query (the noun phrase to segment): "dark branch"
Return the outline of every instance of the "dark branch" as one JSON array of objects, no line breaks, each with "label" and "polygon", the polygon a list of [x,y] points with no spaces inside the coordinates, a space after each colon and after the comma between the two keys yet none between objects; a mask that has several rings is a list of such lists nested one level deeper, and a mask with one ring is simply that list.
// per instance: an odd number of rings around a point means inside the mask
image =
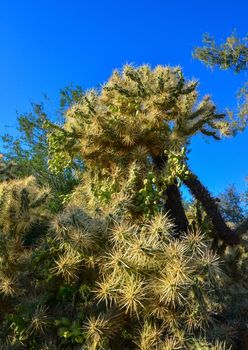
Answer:
[{"label": "dark branch", "polygon": [[[181,195],[176,183],[175,184],[169,185],[166,190],[164,194],[167,197],[165,205],[164,210],[169,213],[170,217],[173,219],[176,226],[176,230],[178,234],[183,233],[181,232],[186,232],[188,228],[188,222],[184,209],[182,202]],[[166,156],[162,156],[154,158],[154,164],[157,170],[161,170],[163,169],[165,165],[167,160]]]},{"label": "dark branch", "polygon": [[248,231],[248,218],[247,218],[235,229],[235,233],[239,236],[242,236],[244,233]]},{"label": "dark branch", "polygon": [[190,173],[190,175],[183,180],[185,184],[190,190],[193,195],[202,205],[207,214],[211,220],[217,233],[219,238],[229,245],[235,245],[240,243],[240,239],[236,231],[234,231],[228,227],[221,215],[217,204],[214,198],[210,194],[208,190],[205,187],[194,174]]},{"label": "dark branch", "polygon": [[167,198],[165,205],[165,211],[169,213],[169,214],[174,220],[178,233],[186,232],[188,228],[188,221],[183,206],[180,192],[176,184],[174,184],[168,186],[165,192],[165,195]]}]

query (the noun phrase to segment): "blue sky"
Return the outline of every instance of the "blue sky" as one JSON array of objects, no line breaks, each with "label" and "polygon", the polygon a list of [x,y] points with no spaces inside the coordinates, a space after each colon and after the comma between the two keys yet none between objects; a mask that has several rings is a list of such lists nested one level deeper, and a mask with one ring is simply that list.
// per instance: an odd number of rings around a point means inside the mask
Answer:
[{"label": "blue sky", "polygon": [[[30,102],[41,100],[44,92],[52,99],[53,107],[57,105],[59,89],[72,82],[81,85],[85,89],[101,84],[107,80],[113,69],[119,68],[126,63],[158,65],[181,65],[187,78],[196,78],[200,80],[199,90],[202,96],[209,92],[221,112],[226,106],[235,107],[235,92],[247,79],[247,75],[235,75],[230,72],[210,71],[192,58],[191,54],[193,47],[201,43],[202,34],[207,32],[215,36],[217,40],[224,40],[235,28],[239,36],[244,36],[248,31],[247,18],[248,4],[246,0],[229,1],[217,0],[202,1],[130,0],[122,1],[107,0],[103,1],[97,0],[40,0],[6,1],[0,0],[0,132],[13,132],[16,125],[16,112],[27,112],[30,108]],[[200,137],[193,138],[190,159],[191,167],[214,194],[222,191],[228,184],[235,183],[242,191],[245,187],[245,178],[248,174],[247,148],[248,142],[248,130],[242,134],[219,142],[213,141],[207,142]]]}]

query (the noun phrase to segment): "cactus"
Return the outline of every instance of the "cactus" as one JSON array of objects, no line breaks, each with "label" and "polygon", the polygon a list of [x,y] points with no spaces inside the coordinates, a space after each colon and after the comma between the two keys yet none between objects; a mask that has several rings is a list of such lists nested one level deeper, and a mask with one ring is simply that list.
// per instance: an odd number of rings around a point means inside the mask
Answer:
[{"label": "cactus", "polygon": [[[203,191],[198,179],[189,172],[186,165],[186,148],[189,137],[197,131],[218,137],[219,122],[225,117],[215,113],[215,106],[207,97],[197,106],[196,82],[186,82],[179,68],[159,67],[153,70],[146,66],[136,69],[127,65],[121,74],[117,71],[99,94],[91,91],[80,97],[79,101],[66,111],[66,124],[61,132],[59,125],[49,137],[50,152],[55,158],[50,160],[50,167],[57,172],[63,167],[72,164],[71,159],[78,153],[85,163],[85,170],[76,189],[65,199],[62,210],[54,216],[49,211],[49,190],[38,186],[33,176],[23,179],[5,179],[0,184],[0,307],[0,341],[3,349],[120,350],[134,349],[139,350],[206,350],[243,349],[246,334],[248,289],[246,274],[248,253],[245,241],[238,247],[228,247],[212,241],[217,226],[206,210],[206,199],[185,213],[178,188],[181,182],[197,183],[198,192],[214,203],[209,193]],[[217,208],[213,208],[225,232],[227,226],[222,220]]]}]

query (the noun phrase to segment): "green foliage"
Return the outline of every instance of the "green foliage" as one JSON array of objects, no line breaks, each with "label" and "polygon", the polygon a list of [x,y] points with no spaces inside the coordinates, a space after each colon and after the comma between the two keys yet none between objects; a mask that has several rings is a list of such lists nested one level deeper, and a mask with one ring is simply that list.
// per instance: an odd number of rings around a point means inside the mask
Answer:
[{"label": "green foliage", "polygon": [[81,327],[78,322],[74,321],[72,322],[67,318],[63,317],[61,320],[57,320],[56,319],[55,324],[58,328],[58,333],[59,337],[63,338],[64,341],[68,340],[69,343],[73,343],[80,344],[85,343],[85,336]]},{"label": "green foliage", "polygon": [[[239,74],[247,70],[248,66],[248,37],[238,38],[235,33],[228,37],[227,36],[226,42],[220,45],[216,45],[214,38],[212,38],[207,34],[204,35],[203,42],[203,47],[197,47],[192,55],[197,59],[198,59],[206,65],[212,67],[212,68],[217,67],[225,70],[229,69]],[[235,113],[229,110],[229,114],[234,126],[236,123],[236,130],[242,130],[246,127],[248,115],[248,99],[247,82],[240,89],[237,94],[238,108],[237,116],[235,119]]]},{"label": "green foliage", "polygon": [[32,175],[36,175],[43,184],[47,183],[46,172],[47,143],[46,138],[46,133],[41,126],[49,119],[45,112],[43,104],[32,104],[32,112],[19,115],[17,120],[18,122],[18,126],[17,131],[19,135],[15,138],[8,134],[3,135],[2,137],[4,153],[4,157],[7,162],[11,162],[15,163],[14,172],[15,177],[23,177]]},{"label": "green foliage", "polygon": [[[16,137],[6,134],[1,136],[2,142],[4,164],[11,169],[11,177],[22,178],[24,177],[35,176],[39,185],[44,186],[49,186],[51,189],[51,195],[53,199],[50,203],[50,208],[55,212],[59,210],[63,205],[64,197],[71,193],[74,187],[78,182],[78,177],[76,173],[69,168],[56,176],[49,170],[48,163],[49,158],[48,139],[48,130],[44,126],[50,124],[51,120],[46,112],[46,105],[42,103],[33,103],[31,112],[19,115],[17,119],[18,124]],[[63,118],[63,113],[72,103],[77,101],[81,93],[81,88],[70,86],[61,91],[60,109],[58,119]]]},{"label": "green foliage", "polygon": [[158,213],[162,211],[166,201],[166,197],[165,193],[168,186],[175,183],[180,187],[182,179],[186,177],[189,173],[185,161],[186,156],[185,153],[186,150],[183,146],[182,149],[178,152],[172,150],[169,152],[165,152],[167,157],[167,161],[166,165],[161,174],[157,174],[156,172],[152,171],[148,172],[148,173],[143,181],[143,185],[138,192],[134,200],[137,207],[136,211],[140,211],[148,217],[151,217]]},{"label": "green foliage", "polygon": [[182,179],[186,178],[189,174],[188,168],[187,167],[185,163],[186,159],[186,147],[181,147],[183,148],[179,151],[175,151],[171,150],[172,151],[168,152],[168,157],[167,166],[166,166],[164,178],[168,185],[169,184],[173,184],[176,179],[178,186],[180,186]]},{"label": "green foliage", "polygon": [[245,218],[246,216],[245,203],[246,205],[244,196],[236,189],[234,185],[232,185],[227,188],[224,193],[222,193],[219,197],[220,203],[220,207],[225,220],[231,223],[236,224],[241,223]]},{"label": "green foliage", "polygon": [[137,206],[137,210],[140,211],[149,217],[154,215],[156,213],[160,211],[164,204],[164,200],[162,197],[164,192],[165,186],[159,184],[155,174],[153,172],[149,172],[146,177],[143,181],[143,185],[136,196],[135,201]]},{"label": "green foliage", "polygon": [[[73,164],[71,153],[72,155],[72,149],[69,154],[68,154],[63,151],[66,146],[70,148],[70,147],[74,142],[76,135],[67,133],[62,129],[57,127],[56,129],[51,132],[48,136],[49,154],[50,159],[48,161],[48,165],[50,170],[58,176],[61,172],[61,170],[70,168]],[[52,123],[48,123],[45,126],[48,130],[51,124]],[[53,128],[54,130],[54,125]]]},{"label": "green foliage", "polygon": [[248,38],[247,36],[241,39],[234,34],[233,34],[226,39],[226,42],[220,45],[217,45],[214,39],[207,34],[205,34],[203,38],[204,47],[197,47],[194,52],[194,57],[200,60],[204,63],[211,67],[217,66],[224,70],[228,69],[232,69],[235,73],[239,73],[239,72],[248,68]]}]

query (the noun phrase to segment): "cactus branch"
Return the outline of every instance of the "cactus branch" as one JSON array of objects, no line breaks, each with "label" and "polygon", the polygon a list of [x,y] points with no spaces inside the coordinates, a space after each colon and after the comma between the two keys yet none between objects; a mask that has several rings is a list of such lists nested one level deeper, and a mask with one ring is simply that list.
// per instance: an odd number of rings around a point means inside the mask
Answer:
[{"label": "cactus branch", "polygon": [[187,186],[193,195],[203,206],[207,214],[210,218],[215,228],[219,238],[229,245],[236,245],[240,243],[240,239],[236,231],[234,231],[228,227],[221,215],[217,204],[215,200],[210,193],[206,188],[195,175],[191,172],[189,172],[189,175],[183,180],[185,185]]}]

